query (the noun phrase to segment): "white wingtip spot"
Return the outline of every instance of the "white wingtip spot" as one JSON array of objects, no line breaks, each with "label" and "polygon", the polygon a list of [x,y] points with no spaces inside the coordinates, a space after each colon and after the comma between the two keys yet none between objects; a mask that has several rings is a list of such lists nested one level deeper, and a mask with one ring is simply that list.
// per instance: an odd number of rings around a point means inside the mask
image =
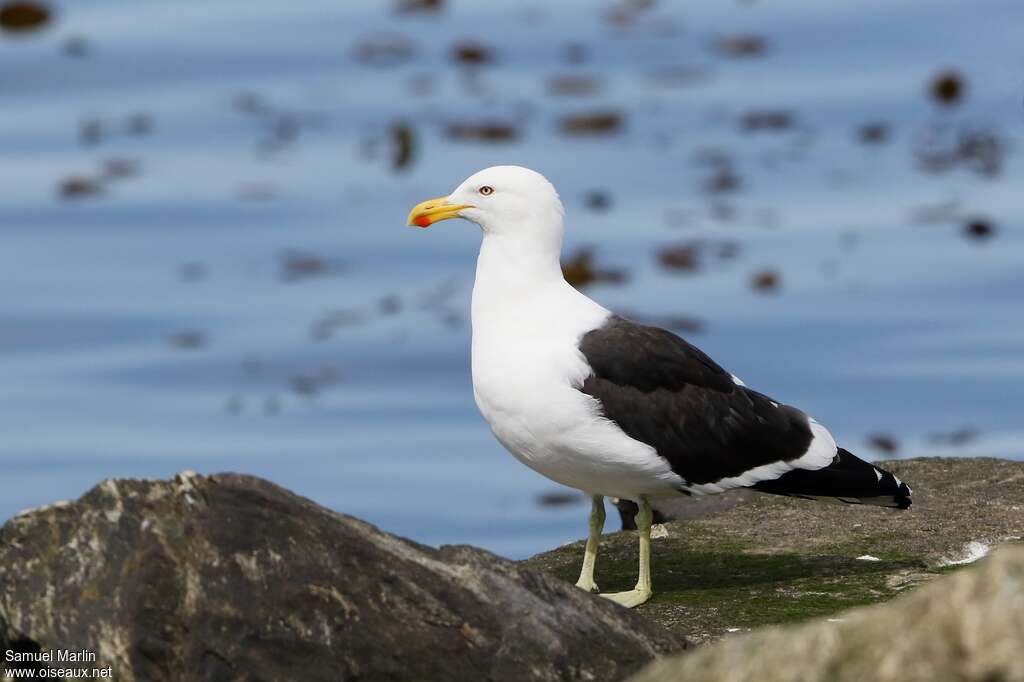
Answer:
[{"label": "white wingtip spot", "polygon": [[883,475],[880,469],[875,468],[874,471],[876,475],[878,483],[882,481]]},{"label": "white wingtip spot", "polygon": [[876,562],[881,560],[874,556],[865,554],[860,556],[856,557],[856,560],[867,561],[871,561]]},{"label": "white wingtip spot", "polygon": [[738,386],[744,387],[746,386],[744,382],[736,376],[734,375],[730,375],[734,384]]}]

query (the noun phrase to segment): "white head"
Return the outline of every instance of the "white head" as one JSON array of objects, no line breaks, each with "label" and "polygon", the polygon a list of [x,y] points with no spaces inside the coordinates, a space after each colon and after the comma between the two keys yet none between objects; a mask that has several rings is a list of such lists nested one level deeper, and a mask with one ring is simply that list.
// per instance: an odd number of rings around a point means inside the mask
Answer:
[{"label": "white head", "polygon": [[408,224],[424,228],[442,220],[458,217],[466,219],[479,225],[485,234],[513,238],[520,237],[550,243],[554,240],[560,247],[563,228],[564,208],[553,185],[541,173],[519,166],[495,166],[480,171],[469,177],[448,195],[420,203],[409,213]]}]

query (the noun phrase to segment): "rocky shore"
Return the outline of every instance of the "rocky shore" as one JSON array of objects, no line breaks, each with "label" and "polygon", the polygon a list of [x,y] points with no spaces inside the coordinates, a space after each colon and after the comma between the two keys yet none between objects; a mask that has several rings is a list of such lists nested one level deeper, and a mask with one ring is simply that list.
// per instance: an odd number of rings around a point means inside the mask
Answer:
[{"label": "rocky shore", "polygon": [[[883,601],[983,556],[1001,544],[1019,542],[1024,538],[1024,462],[990,458],[917,458],[882,463],[914,487],[914,506],[904,511],[867,506],[832,504],[739,491],[711,497],[680,500],[661,507],[664,513],[682,518],[659,527],[651,543],[655,597],[641,609],[647,617],[698,644],[766,625],[826,617],[844,609]],[[636,550],[634,533],[615,533],[603,540],[596,576],[601,588],[614,591],[631,587],[635,577]],[[583,547],[582,541],[529,559],[525,565],[574,581]]]},{"label": "rocky shore", "polygon": [[[865,670],[877,670],[874,679],[933,679],[913,674],[944,647],[965,661],[948,680],[1024,680],[1019,657],[1006,655],[1024,640],[1024,547],[1011,547],[971,565],[999,545],[1018,545],[1024,532],[1024,463],[994,459],[915,459],[886,464],[915,487],[915,506],[910,512],[828,505],[768,496],[741,495],[664,512],[682,519],[659,526],[653,546],[656,597],[640,609],[629,611],[572,587],[582,548],[578,543],[517,563],[471,547],[427,548],[323,507],[260,479],[234,474],[202,476],[186,472],[169,481],[107,480],[78,499],[23,513],[0,528],[0,647],[20,663],[3,663],[1,679],[12,666],[57,667],[28,654],[52,651],[95,653],[96,661],[75,664],[111,668],[115,680],[623,680],[639,673],[638,680],[854,679]],[[598,582],[606,590],[627,588],[635,577],[635,535],[623,532],[606,536],[598,566]],[[793,676],[757,677],[767,668],[784,672],[790,660]],[[913,631],[882,656],[873,648]]]}]

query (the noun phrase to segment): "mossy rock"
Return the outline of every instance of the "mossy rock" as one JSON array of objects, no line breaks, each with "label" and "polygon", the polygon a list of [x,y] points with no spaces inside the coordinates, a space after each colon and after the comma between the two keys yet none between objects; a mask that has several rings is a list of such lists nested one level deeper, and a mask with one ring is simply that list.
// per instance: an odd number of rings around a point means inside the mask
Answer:
[{"label": "mossy rock", "polygon": [[[881,463],[913,487],[915,504],[908,512],[869,506],[833,504],[742,492],[732,505],[715,503],[709,514],[665,524],[652,542],[654,598],[638,609],[648,617],[695,642],[711,640],[732,632],[832,615],[851,607],[884,601],[912,586],[951,571],[999,544],[1019,542],[1024,534],[1024,462],[987,458],[920,458]],[[634,532],[619,532],[603,537],[595,578],[603,591],[630,589],[636,577],[636,540]],[[526,560],[526,565],[575,582],[584,545],[578,542]]]},{"label": "mossy rock", "polygon": [[767,627],[745,635],[729,637],[688,654],[659,659],[628,682],[792,682],[796,681],[861,682],[1019,682],[1024,679],[1024,657],[1020,656],[1024,635],[1024,546],[999,548],[993,555],[889,602],[845,611],[841,616],[798,625]]}]

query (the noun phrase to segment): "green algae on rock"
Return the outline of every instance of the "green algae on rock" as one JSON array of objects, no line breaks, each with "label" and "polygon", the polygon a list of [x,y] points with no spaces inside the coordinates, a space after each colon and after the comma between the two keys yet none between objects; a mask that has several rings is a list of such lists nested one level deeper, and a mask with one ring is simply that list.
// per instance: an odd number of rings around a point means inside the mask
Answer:
[{"label": "green algae on rock", "polygon": [[[884,462],[884,466],[908,482],[914,488],[914,507],[905,511],[741,493],[726,504],[704,505],[704,501],[680,500],[687,509],[674,510],[689,519],[667,523],[652,544],[655,595],[640,612],[695,642],[717,639],[732,632],[832,615],[848,608],[887,600],[909,587],[946,573],[1001,543],[1019,541],[1024,534],[1024,462],[987,458],[919,458]],[[604,537],[595,579],[604,591],[628,588],[635,578],[635,536],[631,533],[615,533]],[[577,543],[528,559],[525,565],[552,573],[568,581],[576,580],[583,543]]]},{"label": "green algae on rock", "polygon": [[682,682],[692,680],[711,682],[778,682],[825,680],[832,682],[932,682],[987,682],[1024,680],[1024,657],[1020,656],[1024,635],[1024,547],[1005,547],[973,567],[939,579],[888,603],[851,610],[840,618],[823,620],[799,626],[766,628],[751,634],[729,638],[685,656],[662,659],[632,678],[628,682]]}]

